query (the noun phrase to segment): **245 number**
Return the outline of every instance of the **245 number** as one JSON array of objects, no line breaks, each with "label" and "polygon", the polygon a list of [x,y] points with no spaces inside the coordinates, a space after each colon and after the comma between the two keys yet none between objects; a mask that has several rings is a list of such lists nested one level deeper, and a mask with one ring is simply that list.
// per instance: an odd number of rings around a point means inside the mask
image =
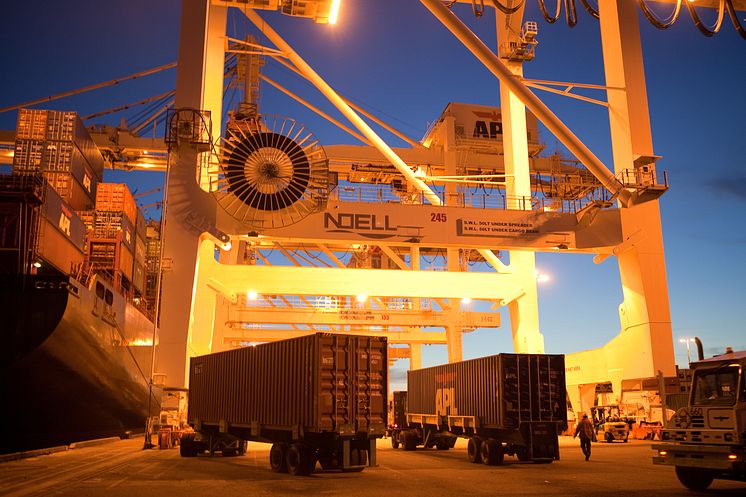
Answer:
[{"label": "245 number", "polygon": [[445,213],[431,213],[431,222],[446,222],[447,220],[447,214]]}]

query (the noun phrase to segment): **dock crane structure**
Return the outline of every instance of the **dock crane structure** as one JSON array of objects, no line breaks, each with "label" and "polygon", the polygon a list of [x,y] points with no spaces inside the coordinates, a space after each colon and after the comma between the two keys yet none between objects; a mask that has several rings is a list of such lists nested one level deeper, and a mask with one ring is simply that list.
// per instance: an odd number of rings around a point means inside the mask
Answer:
[{"label": "dock crane structure", "polygon": [[[624,299],[619,307],[620,333],[604,347],[566,356],[568,392],[575,406],[587,410],[593,403],[596,384],[610,382],[618,396],[625,382],[676,374],[658,198],[668,187],[656,172],[636,7],[626,0],[600,0],[599,9],[606,93],[614,166],[608,167],[528,88],[549,85],[523,79],[523,63],[534,57],[536,25],[523,20],[524,3],[496,11],[498,50],[489,49],[441,0],[419,0],[499,81],[501,106],[499,110],[451,104],[421,142],[408,149],[392,149],[328,83],[259,14],[264,9],[330,23],[339,1],[225,0],[183,1],[174,112],[168,118],[167,140],[170,146],[164,249],[165,253],[157,369],[175,386],[184,386],[189,357],[237,344],[272,340],[320,329],[384,334],[396,345],[391,357],[411,359],[411,368],[420,367],[422,343],[446,343],[449,361],[462,360],[461,333],[479,326],[500,326],[498,313],[461,313],[461,299],[485,300],[508,308],[515,352],[543,353],[544,342],[539,323],[535,270],[535,251],[593,253],[597,264],[611,257],[617,260]],[[293,120],[273,120],[249,106],[222,131],[223,104],[226,16],[228,8],[238,8],[274,47],[245,41],[244,51],[282,60],[314,85],[350,123],[362,146],[321,146],[309,131]],[[570,175],[569,169],[553,175],[550,162],[532,153],[530,116],[536,116],[575,156],[584,168],[574,171],[578,189],[566,180],[564,197],[555,192],[537,200],[531,193],[543,176],[556,180]],[[481,207],[459,184],[500,183],[500,203],[483,196]],[[446,255],[444,271],[423,271],[421,255],[438,251]],[[466,272],[469,258],[490,263],[493,272]],[[283,254],[289,265],[275,265],[263,252],[271,249]],[[493,143],[479,142],[474,116],[483,115],[479,127]],[[324,258],[326,267],[312,267],[310,247]],[[500,153],[493,152],[495,137],[492,128],[501,132]],[[352,251],[351,263],[342,262],[340,252]],[[495,247],[509,256],[507,264],[493,252]],[[445,333],[430,331],[428,326],[444,326]],[[560,208],[569,200],[576,208]]]}]

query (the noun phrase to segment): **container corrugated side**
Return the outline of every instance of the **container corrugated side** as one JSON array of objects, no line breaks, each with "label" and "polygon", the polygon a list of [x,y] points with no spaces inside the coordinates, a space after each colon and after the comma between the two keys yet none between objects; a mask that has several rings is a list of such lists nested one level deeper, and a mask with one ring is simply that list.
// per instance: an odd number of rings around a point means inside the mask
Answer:
[{"label": "container corrugated side", "polygon": [[408,412],[415,414],[432,414],[476,417],[482,427],[517,428],[523,421],[566,421],[566,400],[564,370],[564,356],[536,354],[501,354],[481,358],[412,371],[408,372]]},{"label": "container corrugated side", "polygon": [[373,425],[385,422],[386,374],[386,342],[385,338],[342,335],[316,334],[307,336],[191,358],[189,416],[190,422],[198,419],[205,423],[216,424],[224,421],[237,426],[250,426],[254,423],[267,427],[289,428],[298,427],[311,432],[367,431]]}]

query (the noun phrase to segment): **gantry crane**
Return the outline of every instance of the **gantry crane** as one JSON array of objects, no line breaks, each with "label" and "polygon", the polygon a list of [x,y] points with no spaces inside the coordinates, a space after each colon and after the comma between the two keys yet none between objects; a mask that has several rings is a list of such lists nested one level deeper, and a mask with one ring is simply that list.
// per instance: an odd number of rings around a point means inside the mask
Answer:
[{"label": "gantry crane", "polygon": [[[656,172],[635,5],[622,0],[600,2],[600,19],[607,95],[614,167],[608,168],[527,86],[549,88],[550,83],[524,81],[521,64],[535,56],[536,25],[523,23],[523,4],[497,14],[498,51],[490,50],[441,0],[421,0],[422,4],[500,80],[503,163],[465,164],[458,154],[471,144],[464,140],[459,111],[485,113],[484,129],[489,137],[492,109],[448,107],[424,141],[406,149],[393,149],[376,134],[343,97],[339,96],[256,11],[267,8],[326,22],[338,1],[311,2],[203,0],[183,2],[175,109],[169,117],[167,142],[171,145],[164,261],[170,269],[164,276],[158,367],[178,387],[184,383],[188,355],[207,353],[231,342],[263,341],[314,329],[376,330],[411,347],[405,355],[418,367],[420,343],[447,343],[450,361],[461,360],[461,334],[486,319],[488,325],[500,325],[494,318],[473,314],[459,321],[460,299],[482,299],[509,308],[515,352],[545,352],[539,324],[534,255],[536,251],[594,252],[597,264],[614,255],[619,266],[624,299],[619,309],[621,333],[603,348],[567,356],[568,393],[576,406],[589,407],[597,383],[611,382],[618,395],[625,381],[675,373],[658,197],[668,188]],[[322,146],[296,121],[272,121],[249,106],[248,117],[229,122],[219,152],[215,151],[222,115],[226,11],[236,6],[275,47],[246,43],[261,55],[286,59],[350,121],[364,146]],[[540,167],[552,168],[531,153],[526,108],[571,151],[583,167],[547,174],[554,189],[538,203],[533,201],[536,185],[545,185]],[[477,207],[465,199],[463,184],[499,183],[503,204]],[[360,258],[373,247],[385,256],[389,269],[347,268],[336,254],[354,248]],[[309,267],[287,251],[313,246],[336,267]],[[446,254],[446,271],[421,271],[421,254],[438,249]],[[465,253],[491,263],[494,273],[462,271]],[[410,312],[389,308],[389,302],[409,302],[420,318],[431,312],[429,318],[414,322]],[[274,266],[262,251],[283,250],[287,266]],[[587,199],[574,210],[557,210],[557,201]],[[420,327],[445,322],[446,333],[438,337]],[[373,202],[354,186],[355,179],[372,186]],[[341,165],[345,163],[346,188],[334,188]],[[312,299],[337,302],[327,314]],[[510,253],[508,266],[494,253],[495,246]],[[423,300],[435,302],[440,311],[421,308]],[[277,319],[277,307],[288,314],[282,324]],[[555,183],[563,174],[578,179]],[[379,300],[355,299],[362,292]]]}]

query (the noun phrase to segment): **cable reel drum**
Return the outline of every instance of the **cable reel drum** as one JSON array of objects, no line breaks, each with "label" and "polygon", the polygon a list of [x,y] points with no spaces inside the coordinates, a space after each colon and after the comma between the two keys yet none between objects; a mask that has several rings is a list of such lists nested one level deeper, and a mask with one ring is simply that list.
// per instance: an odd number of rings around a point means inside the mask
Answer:
[{"label": "cable reel drum", "polygon": [[252,231],[284,227],[298,222],[310,214],[325,208],[329,192],[329,176],[327,156],[315,137],[302,125],[292,119],[268,115],[257,118],[230,121],[220,147],[217,187],[213,192],[219,205],[246,231]]}]

